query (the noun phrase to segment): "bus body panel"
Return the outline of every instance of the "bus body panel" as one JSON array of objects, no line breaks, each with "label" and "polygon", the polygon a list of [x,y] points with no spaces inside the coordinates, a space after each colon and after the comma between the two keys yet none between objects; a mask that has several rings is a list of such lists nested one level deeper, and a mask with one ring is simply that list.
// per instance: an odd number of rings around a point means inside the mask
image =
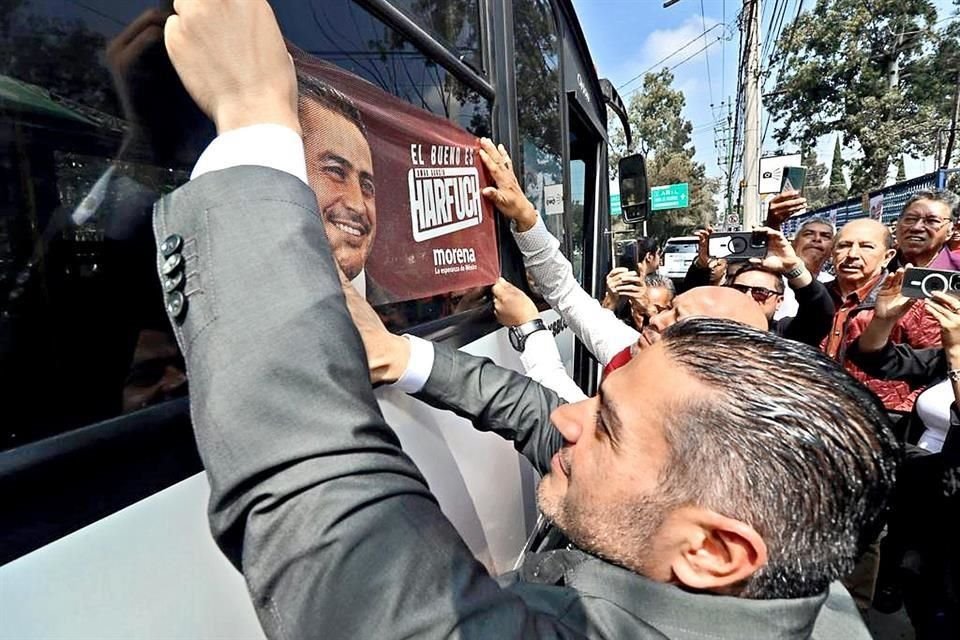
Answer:
[{"label": "bus body panel", "polygon": [[[0,567],[0,597],[2,616],[0,640],[96,638],[102,639],[263,638],[242,578],[215,546],[207,524],[208,482],[202,472],[25,556]],[[494,574],[510,571],[536,521],[535,495],[536,473],[508,442],[493,434],[476,432],[468,421],[435,409],[396,390],[384,387],[377,392],[386,421],[396,430],[404,449],[421,469],[443,510],[477,558]],[[506,330],[496,331],[466,346],[465,351],[522,371],[519,357],[509,345]],[[556,337],[566,366],[572,368],[573,337],[567,329]],[[550,310],[541,315],[548,324],[558,319]]]}]

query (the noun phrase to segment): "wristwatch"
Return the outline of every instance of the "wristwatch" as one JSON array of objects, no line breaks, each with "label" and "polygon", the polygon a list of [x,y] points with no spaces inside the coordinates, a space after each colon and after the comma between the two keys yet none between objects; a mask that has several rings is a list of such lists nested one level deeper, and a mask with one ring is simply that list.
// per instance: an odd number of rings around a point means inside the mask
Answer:
[{"label": "wristwatch", "polygon": [[523,352],[527,338],[532,334],[538,331],[548,329],[542,319],[537,318],[517,326],[509,327],[509,337],[511,346],[518,352]]},{"label": "wristwatch", "polygon": [[784,273],[783,275],[788,281],[798,277],[802,275],[806,270],[806,266],[802,263],[791,270]]}]

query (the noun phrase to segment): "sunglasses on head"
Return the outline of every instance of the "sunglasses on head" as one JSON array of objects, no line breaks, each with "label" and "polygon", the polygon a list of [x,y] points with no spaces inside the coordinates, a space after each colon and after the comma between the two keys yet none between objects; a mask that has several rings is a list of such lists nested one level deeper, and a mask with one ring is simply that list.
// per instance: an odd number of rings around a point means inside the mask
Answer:
[{"label": "sunglasses on head", "polygon": [[772,296],[779,295],[779,293],[773,290],[763,287],[757,287],[740,284],[730,284],[729,286],[734,289],[741,292],[752,296],[754,300],[761,304],[767,301]]}]

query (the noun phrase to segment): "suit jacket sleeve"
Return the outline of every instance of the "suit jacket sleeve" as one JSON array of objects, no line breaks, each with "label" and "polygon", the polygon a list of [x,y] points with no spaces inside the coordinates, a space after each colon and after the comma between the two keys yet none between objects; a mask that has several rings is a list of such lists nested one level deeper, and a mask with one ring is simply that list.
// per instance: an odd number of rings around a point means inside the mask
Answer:
[{"label": "suit jacket sleeve", "polygon": [[562,437],[550,422],[550,413],[563,402],[555,392],[514,371],[498,366],[488,359],[473,356],[437,343],[435,347],[433,369],[423,389],[414,396],[436,407],[452,411],[472,422],[475,428],[481,431],[491,431],[508,440],[514,441],[516,449],[527,458],[542,475],[549,471],[551,458],[563,444]]},{"label": "suit jacket sleeve", "polygon": [[917,349],[905,344],[894,344],[888,341],[881,350],[874,352],[863,352],[857,340],[847,349],[846,356],[869,375],[884,380],[901,380],[909,382],[913,386],[924,385],[946,376],[948,366],[943,348],[933,348]]},{"label": "suit jacket sleeve", "polygon": [[777,322],[775,329],[778,335],[813,346],[818,347],[831,328],[835,309],[835,305],[826,287],[815,278],[809,285],[795,290],[795,295],[798,306],[796,317],[783,318]]},{"label": "suit jacket sleeve", "polygon": [[385,424],[370,387],[362,343],[347,312],[313,192],[298,179],[286,173],[255,167],[241,167],[205,174],[159,202],[153,225],[158,241],[175,232],[184,238],[186,314],[171,320],[186,359],[191,388],[191,411],[197,441],[210,481],[209,521],[218,546],[242,572],[267,638],[435,638],[453,635],[499,637],[527,635],[564,636],[558,620],[533,614],[515,594],[501,589],[472,555],[441,511],[418,469],[402,451],[395,433]]}]

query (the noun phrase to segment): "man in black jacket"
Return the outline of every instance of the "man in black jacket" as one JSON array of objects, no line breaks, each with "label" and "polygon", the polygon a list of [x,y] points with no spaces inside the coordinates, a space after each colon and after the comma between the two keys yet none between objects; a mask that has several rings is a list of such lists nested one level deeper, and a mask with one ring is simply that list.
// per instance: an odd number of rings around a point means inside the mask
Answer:
[{"label": "man in black jacket", "polygon": [[[749,262],[729,265],[726,284],[754,298],[764,311],[772,331],[781,336],[817,347],[829,331],[835,311],[835,305],[825,286],[817,280],[780,231],[766,229],[768,239],[767,254],[762,260],[754,259]],[[684,290],[710,284],[711,270],[709,263],[709,243],[710,229],[697,232],[699,243],[697,260],[692,263],[684,280]],[[784,280],[794,293],[799,308],[796,316],[774,319],[784,296]]]}]

